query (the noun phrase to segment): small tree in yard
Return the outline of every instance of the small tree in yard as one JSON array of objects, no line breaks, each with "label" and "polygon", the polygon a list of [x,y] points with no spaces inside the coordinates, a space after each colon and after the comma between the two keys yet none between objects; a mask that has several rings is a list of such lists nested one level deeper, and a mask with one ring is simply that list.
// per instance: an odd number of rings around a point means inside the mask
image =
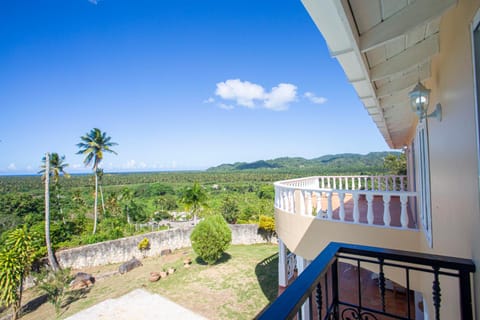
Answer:
[{"label": "small tree in yard", "polygon": [[230,245],[232,238],[231,231],[223,217],[219,215],[214,215],[206,218],[197,225],[191,234],[190,238],[194,252],[203,260],[210,265],[219,260],[223,253]]},{"label": "small tree in yard", "polygon": [[30,270],[35,257],[35,250],[33,237],[26,228],[19,228],[9,233],[6,240],[4,248],[0,254],[0,301],[7,306],[12,306],[13,311],[12,320],[17,319],[20,310],[23,291],[23,282]]},{"label": "small tree in yard", "polygon": [[67,291],[70,282],[73,278],[70,273],[70,269],[60,269],[60,270],[44,273],[40,276],[40,280],[38,288],[47,294],[47,299],[55,308],[56,313],[57,317],[60,315],[60,311],[65,297],[68,292]]}]

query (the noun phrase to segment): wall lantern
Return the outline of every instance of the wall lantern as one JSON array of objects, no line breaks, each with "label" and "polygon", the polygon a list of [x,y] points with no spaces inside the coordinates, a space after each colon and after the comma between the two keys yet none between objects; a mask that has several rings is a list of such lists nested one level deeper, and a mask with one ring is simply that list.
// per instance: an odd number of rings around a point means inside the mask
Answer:
[{"label": "wall lantern", "polygon": [[430,89],[428,89],[419,82],[417,84],[409,94],[412,111],[416,113],[419,118],[420,122],[424,119],[428,117],[432,117],[438,119],[440,122],[442,119],[442,109],[440,103],[437,104],[435,110],[431,114],[427,115],[429,100]]}]

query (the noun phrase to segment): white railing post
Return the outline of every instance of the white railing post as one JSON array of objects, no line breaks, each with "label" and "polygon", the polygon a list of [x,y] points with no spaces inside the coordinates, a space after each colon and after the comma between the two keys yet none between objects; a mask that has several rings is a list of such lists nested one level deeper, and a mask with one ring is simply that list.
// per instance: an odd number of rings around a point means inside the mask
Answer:
[{"label": "white railing post", "polygon": [[329,220],[332,220],[333,211],[332,208],[332,191],[328,191],[327,193],[326,191],[327,197],[327,216]]},{"label": "white railing post", "polygon": [[359,223],[359,208],[358,204],[359,200],[359,193],[354,193],[353,195],[352,193],[354,206],[353,211],[353,218],[355,223]]},{"label": "white railing post", "polygon": [[367,220],[368,224],[373,224],[374,219],[373,208],[373,203],[372,205],[373,199],[373,194],[370,193],[366,195],[367,203]]},{"label": "white railing post", "polygon": [[313,215],[312,214],[312,199],[311,192],[307,191],[306,192],[306,214],[309,216]]},{"label": "white railing post", "polygon": [[295,209],[294,194],[292,190],[289,190],[288,195],[288,202],[289,212],[295,214]]},{"label": "white railing post", "polygon": [[390,195],[386,194],[383,195],[384,211],[383,217],[384,225],[386,226],[390,226],[391,221],[390,210]]},{"label": "white railing post", "polygon": [[305,196],[304,192],[300,190],[299,192],[300,196],[299,208],[299,213],[300,215],[304,215],[306,214],[305,201]]},{"label": "white railing post", "polygon": [[402,195],[400,196],[401,208],[401,214],[400,218],[402,227],[407,228],[408,226],[409,221],[407,211],[407,206],[408,196],[406,195]]},{"label": "white railing post", "polygon": [[316,206],[317,210],[316,215],[318,216],[322,211],[322,202],[321,200],[322,196],[322,192],[316,192],[316,201],[317,199]]},{"label": "white railing post", "polygon": [[340,203],[339,216],[341,221],[344,221],[345,219],[345,209],[344,205],[345,193],[343,192],[339,192],[338,195]]}]

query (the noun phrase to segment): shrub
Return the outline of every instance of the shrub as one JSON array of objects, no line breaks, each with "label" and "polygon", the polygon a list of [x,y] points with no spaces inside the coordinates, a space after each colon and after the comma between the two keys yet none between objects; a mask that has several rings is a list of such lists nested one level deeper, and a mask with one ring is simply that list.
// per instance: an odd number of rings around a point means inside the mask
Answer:
[{"label": "shrub", "polygon": [[146,251],[150,249],[150,243],[148,239],[149,238],[143,238],[138,244],[138,248],[142,253],[145,258],[146,255]]},{"label": "shrub", "polygon": [[223,217],[219,215],[214,215],[206,218],[197,225],[192,232],[190,238],[194,252],[204,261],[209,264],[214,264],[219,259],[230,244],[232,239],[231,231]]},{"label": "shrub", "polygon": [[269,216],[261,215],[259,218],[259,228],[272,233],[275,231],[275,223],[274,218]]}]

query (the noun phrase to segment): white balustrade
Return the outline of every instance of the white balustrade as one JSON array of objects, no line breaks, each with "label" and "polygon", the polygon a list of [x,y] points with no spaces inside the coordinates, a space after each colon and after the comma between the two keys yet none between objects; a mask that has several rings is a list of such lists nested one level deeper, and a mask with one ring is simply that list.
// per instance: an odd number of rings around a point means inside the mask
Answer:
[{"label": "white balustrade", "polygon": [[[379,207],[373,203],[378,203],[377,197],[383,200],[383,216],[379,213],[383,223],[378,226],[394,228],[409,228],[408,202],[416,200],[417,192],[408,191],[407,176],[392,176],[321,176],[275,182],[275,207],[289,213],[349,223],[360,223],[361,210],[360,203],[366,203],[366,216],[367,224],[374,225],[374,216]],[[392,219],[392,212],[400,213],[400,226],[398,226],[399,217]],[[398,207],[393,207],[392,197],[400,200],[394,203]],[[391,221],[395,221],[397,225],[393,226]],[[334,216],[334,212],[338,212],[338,217]]]}]

